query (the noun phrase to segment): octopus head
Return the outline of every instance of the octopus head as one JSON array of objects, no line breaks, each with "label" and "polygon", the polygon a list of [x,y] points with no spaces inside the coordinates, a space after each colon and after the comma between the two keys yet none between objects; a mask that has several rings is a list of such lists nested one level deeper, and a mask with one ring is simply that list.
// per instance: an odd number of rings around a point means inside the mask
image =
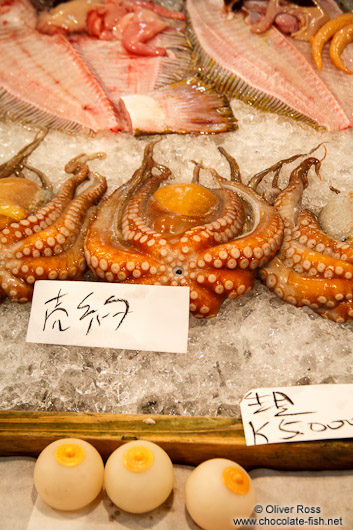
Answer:
[{"label": "octopus head", "polygon": [[29,179],[13,177],[7,177],[0,180],[0,229],[4,228],[14,221],[18,221],[25,218],[29,215],[37,210],[39,206],[45,202],[46,195],[43,189],[35,182]]},{"label": "octopus head", "polygon": [[172,240],[174,236],[179,235],[187,230],[204,223],[210,222],[216,216],[218,216],[220,207],[220,199],[216,193],[201,185],[196,183],[175,183],[160,187],[150,198],[147,205],[147,214],[152,228],[160,233],[167,239]]}]

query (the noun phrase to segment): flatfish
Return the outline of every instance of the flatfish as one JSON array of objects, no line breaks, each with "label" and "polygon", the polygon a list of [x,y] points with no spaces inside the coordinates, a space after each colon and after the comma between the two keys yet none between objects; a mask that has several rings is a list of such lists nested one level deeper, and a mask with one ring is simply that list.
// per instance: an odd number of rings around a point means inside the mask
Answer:
[{"label": "flatfish", "polygon": [[[327,50],[324,51],[323,68],[320,72],[315,68],[310,44],[284,35],[274,27],[262,34],[251,33],[249,25],[245,24],[243,14],[239,12],[227,16],[222,9],[223,0],[186,0],[186,7],[188,26],[188,36],[193,47],[195,60],[203,77],[213,84],[219,91],[231,98],[238,98],[266,110],[280,113],[332,131],[348,128],[353,125],[353,77],[338,70],[329,60]],[[331,17],[341,13],[336,3],[330,0],[323,0]],[[353,57],[353,52],[347,48],[345,52]]]},{"label": "flatfish", "polygon": [[154,133],[176,132],[181,133],[216,133],[235,129],[237,125],[226,97],[220,95],[199,77],[195,77],[195,67],[192,60],[190,47],[182,30],[174,29],[156,36],[153,43],[162,42],[168,52],[165,57],[142,57],[126,52],[119,40],[104,41],[90,36],[55,34],[50,36],[36,31],[36,10],[28,0],[8,0],[0,5],[0,112],[13,118],[38,125],[73,132],[85,129],[92,131],[107,130],[115,132]]}]

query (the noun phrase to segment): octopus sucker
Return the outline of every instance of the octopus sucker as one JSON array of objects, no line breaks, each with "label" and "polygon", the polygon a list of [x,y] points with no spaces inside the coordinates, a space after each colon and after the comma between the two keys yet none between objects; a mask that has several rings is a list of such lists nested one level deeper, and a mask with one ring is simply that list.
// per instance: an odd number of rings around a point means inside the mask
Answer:
[{"label": "octopus sucker", "polygon": [[[166,181],[172,176],[170,169],[154,160],[153,153],[155,142],[147,144],[141,166],[133,175],[130,180],[112,193],[101,205],[94,220],[90,223],[85,241],[85,255],[90,268],[98,278],[108,281],[155,285],[186,286],[190,287],[190,310],[196,317],[207,318],[217,314],[224,300],[237,298],[253,287],[258,268],[269,261],[279,248],[283,237],[283,223],[277,211],[254,190],[242,183],[239,171],[236,179],[228,180],[220,176],[211,168],[206,168],[200,163],[196,163],[192,182],[170,183]],[[200,184],[200,170],[210,172],[220,187],[210,189]],[[236,163],[226,152],[222,151],[230,164],[231,176]]]},{"label": "octopus sucker", "polygon": [[307,274],[303,274],[296,273],[294,269],[286,266],[279,257],[275,257],[266,268],[260,271],[260,277],[263,281],[271,290],[275,291],[280,287],[283,293],[281,298],[288,301],[299,307],[306,305],[313,307],[314,309],[336,307],[342,300],[346,300],[346,295],[350,299],[353,295],[353,282],[351,281],[349,286],[344,278],[336,278],[335,281],[328,281],[328,279],[323,277],[312,277]]},{"label": "octopus sucker", "polygon": [[279,212],[283,220],[285,228],[284,242],[276,256],[259,270],[259,277],[267,287],[283,300],[298,307],[307,306],[320,315],[336,322],[345,322],[353,319],[352,303],[353,293],[353,247],[349,241],[340,241],[324,233],[316,216],[308,210],[302,210],[301,206],[303,191],[307,187],[309,170],[314,167],[317,176],[322,162],[314,157],[308,157],[303,161],[292,171],[287,186],[282,190],[278,189],[278,174],[275,183],[276,193],[273,194],[273,203]]},{"label": "octopus sucker", "polygon": [[[74,159],[65,169],[73,174],[62,186],[57,196],[44,206],[24,219],[10,224],[0,231],[0,299],[8,298],[12,301],[22,302],[31,301],[34,281],[42,279],[52,279],[65,280],[82,279],[86,266],[83,246],[88,222],[95,211],[95,205],[99,202],[106,190],[106,182],[105,178],[96,173],[91,173],[87,165],[87,160],[94,158],[101,158],[101,153],[89,157],[83,155]],[[82,191],[76,195],[78,187],[89,178],[92,182]]]}]

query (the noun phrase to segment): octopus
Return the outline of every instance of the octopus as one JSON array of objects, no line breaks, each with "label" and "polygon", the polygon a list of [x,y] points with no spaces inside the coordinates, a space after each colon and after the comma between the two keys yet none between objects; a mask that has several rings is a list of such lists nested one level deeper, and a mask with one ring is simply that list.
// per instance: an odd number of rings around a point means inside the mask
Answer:
[{"label": "octopus", "polygon": [[308,175],[310,168],[314,168],[318,176],[321,161],[314,157],[308,157],[291,173],[287,187],[282,190],[278,189],[278,175],[275,176],[272,187],[273,204],[281,215],[284,223],[284,238],[283,243],[277,255],[264,267],[260,269],[259,276],[263,283],[281,299],[297,307],[307,306],[323,317],[339,323],[353,320],[353,242],[351,238],[336,239],[324,232],[316,215],[308,210],[301,207],[304,189],[308,186]]},{"label": "octopus", "polygon": [[[226,299],[235,299],[244,294],[253,287],[257,270],[273,258],[282,243],[283,233],[283,222],[277,211],[253,189],[242,182],[239,169],[235,161],[224,149],[219,148],[230,164],[230,179],[222,178],[213,168],[207,168],[196,162],[192,182],[165,183],[172,176],[169,168],[156,162],[153,157],[154,141],[146,146],[142,165],[135,172],[129,181],[118,188],[105,200],[89,226],[85,240],[85,255],[88,265],[97,278],[110,282],[124,282],[135,284],[186,286],[190,288],[190,312],[198,318],[215,316]],[[200,172],[207,169],[219,186],[211,190],[200,184]]]},{"label": "octopus", "polygon": [[[85,232],[90,218],[94,212],[94,207],[106,191],[106,182],[105,178],[96,173],[91,173],[87,164],[88,160],[103,156],[102,152],[90,156],[80,155],[68,163],[65,168],[66,172],[73,174],[63,184],[56,197],[51,200],[31,214],[19,220],[6,223],[5,227],[0,230],[0,300],[7,298],[11,301],[23,303],[31,300],[35,280],[81,280],[86,269],[83,247]],[[87,188],[76,195],[76,191],[80,184],[86,181],[90,176],[92,181]],[[23,179],[15,177],[16,185],[21,186]]]},{"label": "octopus", "polygon": [[[8,161],[0,165],[0,229],[4,228],[13,221],[18,221],[26,217],[37,209],[46,201],[51,198],[52,190],[51,184],[43,173],[29,165],[27,160],[30,155],[37,147],[41,142],[47,133],[43,131],[36,135],[34,140],[23,148],[13,157]],[[25,177],[24,170],[36,175],[41,182],[38,183],[31,179]]]}]

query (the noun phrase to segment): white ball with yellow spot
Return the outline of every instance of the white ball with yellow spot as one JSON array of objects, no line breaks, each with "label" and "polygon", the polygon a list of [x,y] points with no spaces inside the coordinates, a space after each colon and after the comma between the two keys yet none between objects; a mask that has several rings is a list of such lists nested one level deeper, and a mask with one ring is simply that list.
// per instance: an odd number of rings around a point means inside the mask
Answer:
[{"label": "white ball with yellow spot", "polygon": [[237,527],[232,519],[240,517],[246,518],[250,516],[255,505],[255,490],[251,479],[245,470],[238,464],[228,459],[216,458],[204,462],[193,470],[187,481],[185,489],[185,501],[187,510],[194,521],[204,530],[233,530]]},{"label": "white ball with yellow spot", "polygon": [[174,479],[173,465],[167,453],[159,446],[151,442],[142,440],[129,442],[116,449],[107,460],[105,468],[104,485],[107,493],[113,503],[122,509],[132,513],[145,513],[158,507],[167,499],[173,489]]},{"label": "white ball with yellow spot", "polygon": [[39,495],[45,503],[55,509],[67,511],[77,510],[86,506],[96,498],[102,489],[104,477],[104,463],[98,451],[90,444],[81,439],[69,438],[55,441],[46,447],[40,454],[36,462],[34,470],[34,484]]}]

